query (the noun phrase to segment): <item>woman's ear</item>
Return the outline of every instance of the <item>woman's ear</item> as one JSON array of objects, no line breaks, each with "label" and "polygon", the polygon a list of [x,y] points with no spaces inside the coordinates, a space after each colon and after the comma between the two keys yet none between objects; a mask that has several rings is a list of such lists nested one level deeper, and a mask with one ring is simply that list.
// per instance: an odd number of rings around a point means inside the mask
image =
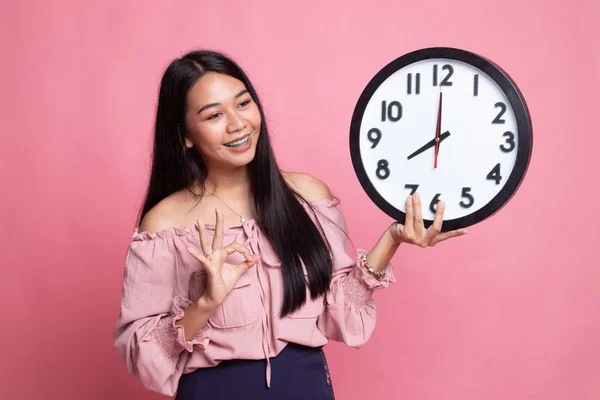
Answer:
[{"label": "woman's ear", "polygon": [[188,149],[193,147],[194,145],[187,135],[186,134],[185,138],[182,134],[180,127],[178,123],[178,136],[180,139],[180,144],[181,142],[181,138],[184,137],[184,142],[185,145]]}]

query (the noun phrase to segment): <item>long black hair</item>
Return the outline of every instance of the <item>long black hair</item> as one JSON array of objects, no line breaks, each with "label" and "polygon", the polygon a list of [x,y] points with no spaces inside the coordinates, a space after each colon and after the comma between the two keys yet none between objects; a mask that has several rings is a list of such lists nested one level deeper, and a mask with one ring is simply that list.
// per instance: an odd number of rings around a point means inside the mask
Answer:
[{"label": "long black hair", "polygon": [[[307,286],[313,299],[327,292],[332,278],[332,261],[329,244],[297,198],[307,201],[296,191],[288,185],[279,169],[271,147],[265,116],[257,94],[245,72],[229,57],[214,51],[203,50],[191,52],[172,61],[165,71],[161,81],[156,115],[153,153],[150,179],[144,203],[140,212],[140,223],[146,213],[159,202],[174,192],[184,189],[190,190],[195,183],[199,183],[201,188],[207,175],[206,167],[200,154],[195,147],[187,148],[184,140],[187,134],[185,115],[187,111],[187,94],[192,87],[206,72],[215,72],[231,76],[242,82],[257,105],[262,121],[255,157],[248,166],[250,179],[252,207],[258,226],[268,239],[281,260],[284,285],[284,299],[280,313],[282,317],[298,309],[305,303]],[[308,274],[307,283],[302,266],[303,262]]]}]

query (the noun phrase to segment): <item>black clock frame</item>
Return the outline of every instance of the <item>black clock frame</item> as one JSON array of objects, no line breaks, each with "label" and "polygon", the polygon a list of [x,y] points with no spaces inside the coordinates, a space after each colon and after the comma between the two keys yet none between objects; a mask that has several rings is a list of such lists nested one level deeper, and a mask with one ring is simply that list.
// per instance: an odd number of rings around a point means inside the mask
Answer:
[{"label": "black clock frame", "polygon": [[[384,81],[398,70],[406,66],[420,61],[439,58],[460,61],[471,65],[481,70],[497,83],[506,96],[515,114],[519,138],[515,165],[506,183],[499,193],[482,208],[466,216],[449,220],[444,220],[441,231],[448,231],[462,228],[476,224],[495,214],[508,203],[521,184],[528,168],[532,153],[533,139],[532,124],[528,108],[524,98],[516,84],[506,72],[492,61],[474,53],[460,49],[445,47],[432,47],[413,51],[397,58],[386,65],[370,80],[360,96],[352,116],[350,131],[350,152],[353,166],[358,179],[364,190],[378,208],[400,223],[405,223],[405,213],[395,207],[379,194],[368,178],[366,171],[362,162],[360,147],[360,129],[364,112],[371,98],[375,92]],[[425,227],[429,227],[434,221],[424,218]]]}]

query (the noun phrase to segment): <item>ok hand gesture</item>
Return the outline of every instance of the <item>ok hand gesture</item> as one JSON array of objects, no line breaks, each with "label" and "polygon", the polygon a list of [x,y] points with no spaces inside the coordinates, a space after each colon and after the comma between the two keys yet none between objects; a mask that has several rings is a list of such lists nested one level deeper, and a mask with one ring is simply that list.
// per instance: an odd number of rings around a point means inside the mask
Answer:
[{"label": "ok hand gesture", "polygon": [[[223,219],[222,212],[216,208],[216,221],[214,238],[211,245],[209,245],[205,224],[200,220],[197,221],[197,224],[202,252],[195,248],[191,247],[187,248],[188,252],[202,264],[207,274],[207,286],[203,296],[204,300],[209,304],[216,307],[222,304],[241,276],[258,261],[259,255],[251,255],[250,251],[244,246],[234,241],[223,248]],[[239,252],[244,256],[246,261],[235,265],[226,262],[226,257],[235,252]]]}]

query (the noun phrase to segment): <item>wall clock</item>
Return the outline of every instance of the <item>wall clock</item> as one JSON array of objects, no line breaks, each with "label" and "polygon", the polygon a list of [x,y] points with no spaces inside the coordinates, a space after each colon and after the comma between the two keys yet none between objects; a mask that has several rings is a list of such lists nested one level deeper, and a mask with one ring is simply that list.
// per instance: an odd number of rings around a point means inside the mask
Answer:
[{"label": "wall clock", "polygon": [[350,136],[350,148],[352,163],[360,184],[377,207],[399,222],[405,223],[405,203],[408,196],[418,191],[421,197],[424,223],[428,227],[433,222],[437,201],[444,200],[446,204],[442,231],[458,229],[473,225],[495,214],[510,200],[523,180],[530,161],[533,141],[531,120],[525,100],[514,81],[495,63],[477,54],[456,48],[438,47],[417,50],[397,58],[381,69],[369,82],[358,99],[351,121]]}]

